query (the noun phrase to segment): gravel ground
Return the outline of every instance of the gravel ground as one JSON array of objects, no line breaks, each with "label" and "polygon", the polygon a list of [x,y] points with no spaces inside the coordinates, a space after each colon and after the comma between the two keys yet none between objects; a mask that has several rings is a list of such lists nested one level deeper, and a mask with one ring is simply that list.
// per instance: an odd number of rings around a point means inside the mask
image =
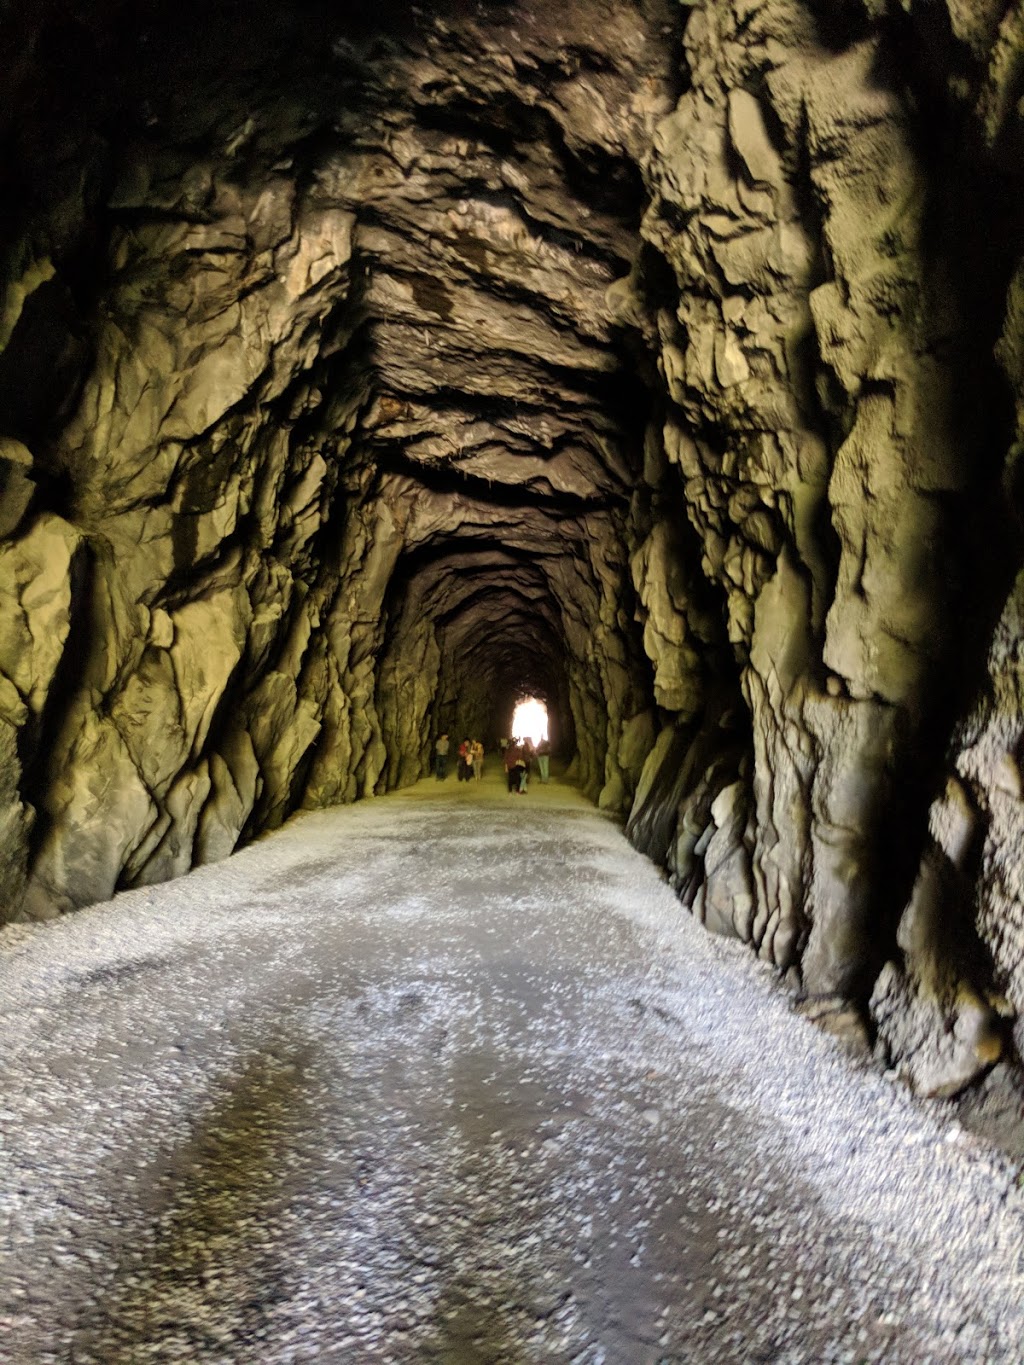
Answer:
[{"label": "gravel ground", "polygon": [[1013,1163],[957,1123],[948,1105],[922,1106],[801,1019],[746,950],[703,933],[614,825],[561,785],[509,798],[495,777],[476,787],[423,783],[409,793],[302,818],[226,862],[48,925],[1,932],[0,1360],[7,1362],[578,1362],[1021,1361],[1024,1336],[1023,1200]]}]

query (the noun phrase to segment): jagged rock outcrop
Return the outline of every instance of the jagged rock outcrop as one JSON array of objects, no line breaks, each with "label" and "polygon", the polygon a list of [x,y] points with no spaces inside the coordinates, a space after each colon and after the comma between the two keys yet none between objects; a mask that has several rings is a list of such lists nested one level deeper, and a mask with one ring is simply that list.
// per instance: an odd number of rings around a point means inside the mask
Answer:
[{"label": "jagged rock outcrop", "polygon": [[67,8],[50,1],[8,18],[11,59],[0,131],[5,201],[15,205],[0,241],[0,866],[6,915],[51,915],[220,857],[300,807],[358,799],[417,780],[440,730],[497,736],[519,694],[544,696],[574,776],[666,870],[681,898],[711,929],[743,938],[814,999],[869,1009],[880,1048],[922,1091],[952,1093],[1000,1056],[1023,1001],[1019,831],[1019,444],[1022,209],[1016,82],[1024,36],[1012,5],[746,0],[331,6],[319,2],[133,10],[102,0]]},{"label": "jagged rock outcrop", "polygon": [[[920,879],[899,933],[894,931],[921,844],[920,813],[936,774],[934,750],[966,677],[962,650],[976,648],[1013,539],[993,491],[1007,444],[1006,408],[993,357],[1011,247],[1002,242],[981,271],[982,297],[968,298],[957,278],[977,229],[963,233],[963,204],[935,179],[939,156],[947,180],[985,197],[969,213],[1007,225],[1009,193],[991,166],[966,164],[980,149],[959,82],[967,54],[953,41],[938,53],[934,28],[891,11],[780,4],[696,6],[685,36],[692,85],[658,131],[649,171],[653,192],[642,233],[672,270],[670,308],[661,270],[635,276],[623,308],[645,331],[670,397],[662,434],[666,457],[676,469],[706,578],[719,587],[752,736],[746,770],[725,761],[714,778],[719,806],[692,798],[708,783],[709,766],[674,793],[680,844],[698,866],[720,927],[747,939],[782,969],[798,963],[803,989],[822,997],[855,997],[871,989],[879,1039],[928,1093],[953,1092],[1001,1052],[997,1015],[961,949],[965,936],[906,931],[923,894]],[[964,530],[981,531],[980,508],[992,511],[999,551],[981,566]],[[938,874],[943,896],[956,898],[953,868]],[[896,63],[915,41],[921,48],[917,62]],[[940,117],[945,146],[922,121]],[[923,939],[932,972],[915,965]],[[958,70],[930,67],[955,55]]]}]

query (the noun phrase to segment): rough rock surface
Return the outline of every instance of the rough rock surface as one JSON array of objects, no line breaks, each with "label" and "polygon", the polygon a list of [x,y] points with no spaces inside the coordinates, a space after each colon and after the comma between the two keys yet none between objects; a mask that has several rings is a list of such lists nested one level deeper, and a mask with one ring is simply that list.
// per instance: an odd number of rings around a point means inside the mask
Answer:
[{"label": "rough rock surface", "polygon": [[1021,563],[1020,411],[1024,410],[1024,129],[1017,91],[1024,34],[1016,7],[998,0],[910,5],[891,0],[673,0],[329,5],[320,0],[176,6],[44,1],[8,16],[0,150],[0,398],[0,869],[5,917],[48,917],[220,858],[299,809],[353,800],[415,782],[442,730],[499,735],[519,695],[541,695],[582,790],[627,824],[707,927],[746,941],[812,999],[849,1001],[869,1016],[881,1050],[923,1091],[953,1092],[998,1059],[1022,1009],[1016,599],[997,620]]},{"label": "rough rock surface", "polygon": [[[1002,963],[984,964],[970,914],[933,914],[921,901],[958,901],[963,867],[929,863],[910,894],[929,790],[941,781],[935,757],[955,707],[961,702],[1018,539],[998,481],[1012,435],[1013,345],[1003,334],[1000,376],[995,347],[1009,291],[1009,332],[1017,328],[1011,277],[1021,201],[993,126],[978,127],[989,30],[975,29],[973,52],[935,16],[908,20],[893,8],[779,3],[694,6],[683,42],[691,81],[673,113],[659,125],[647,173],[652,195],[641,232],[659,258],[642,257],[620,304],[645,336],[668,394],[656,468],[698,536],[690,554],[719,597],[751,739],[737,767],[733,732],[720,729],[722,681],[697,739],[690,713],[680,716],[689,754],[666,742],[653,750],[640,794],[657,812],[634,807],[631,827],[655,856],[664,857],[708,925],[740,935],[781,968],[797,965],[809,996],[871,997],[881,1047],[925,1093],[954,1093],[1002,1052],[1000,1018],[1022,1002]],[[975,273],[970,293],[956,275],[968,265]],[[643,833],[651,818],[660,826],[653,845]],[[986,216],[997,241],[978,239]],[[988,553],[970,549],[981,534]]]}]

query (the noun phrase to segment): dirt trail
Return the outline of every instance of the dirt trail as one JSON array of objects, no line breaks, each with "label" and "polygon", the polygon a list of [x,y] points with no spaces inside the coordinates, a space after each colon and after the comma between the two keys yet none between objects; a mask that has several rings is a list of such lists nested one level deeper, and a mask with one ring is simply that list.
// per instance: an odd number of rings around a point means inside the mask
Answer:
[{"label": "dirt trail", "polygon": [[436,1362],[995,1361],[1020,1359],[1022,1202],[1009,1163],[953,1124],[945,1107],[923,1108],[875,1073],[858,1069],[799,1017],[743,948],[706,936],[612,824],[561,783],[509,798],[496,771],[482,785],[426,782],[406,794],[302,818],[225,863],[50,925],[0,933],[0,1025],[2,1029],[0,1359],[5,1362]]}]

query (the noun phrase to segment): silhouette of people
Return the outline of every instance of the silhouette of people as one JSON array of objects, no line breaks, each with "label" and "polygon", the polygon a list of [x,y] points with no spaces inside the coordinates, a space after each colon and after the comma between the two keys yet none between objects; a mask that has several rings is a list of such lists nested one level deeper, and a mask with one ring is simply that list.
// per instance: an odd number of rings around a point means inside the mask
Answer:
[{"label": "silhouette of people", "polygon": [[505,756],[505,765],[508,783],[509,794],[526,794],[529,768],[529,756],[523,743],[514,739],[506,751]]},{"label": "silhouette of people", "polygon": [[449,737],[445,731],[438,739],[435,745],[435,775],[437,780],[441,781],[446,778],[449,752]]},{"label": "silhouette of people", "polygon": [[545,737],[536,745],[536,756],[541,783],[547,783],[549,779],[551,749],[549,740]]},{"label": "silhouette of people", "polygon": [[458,750],[458,771],[457,775],[459,781],[469,781],[472,777],[472,742],[467,736],[460,744]]},{"label": "silhouette of people", "polygon": [[513,794],[518,788],[519,777],[516,765],[520,755],[517,743],[514,739],[506,747],[504,754],[504,765],[506,773],[509,794]]}]

